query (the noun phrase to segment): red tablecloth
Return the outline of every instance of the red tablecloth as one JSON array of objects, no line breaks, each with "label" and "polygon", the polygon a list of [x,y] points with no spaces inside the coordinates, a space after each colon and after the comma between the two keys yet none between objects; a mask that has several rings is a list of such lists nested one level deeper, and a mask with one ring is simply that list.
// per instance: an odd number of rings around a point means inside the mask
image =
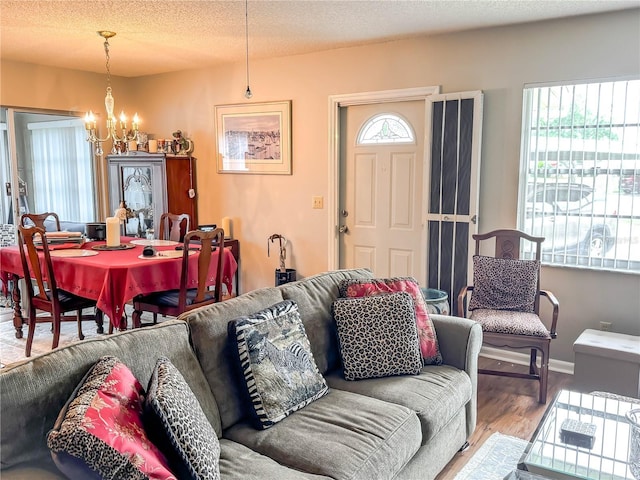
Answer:
[{"label": "red tablecloth", "polygon": [[[136,245],[133,249],[113,251],[99,251],[96,256],[76,257],[51,257],[58,288],[88,298],[97,300],[97,305],[115,325],[119,323],[125,304],[137,295],[179,288],[182,258],[169,258],[155,257],[151,259],[140,259],[144,247]],[[0,248],[0,271],[4,279],[8,273],[24,277],[18,246]],[[228,247],[224,249],[225,259],[222,280],[230,293],[232,290],[233,277],[237,268],[237,263]],[[198,253],[190,256],[189,268],[195,273],[189,276],[192,281],[189,287],[195,287],[197,283],[197,263]],[[215,261],[218,250],[212,254],[210,283],[215,281]],[[106,242],[89,242],[81,248],[90,250],[93,245],[103,244]],[[159,251],[170,250],[175,252],[175,247],[161,247],[154,247]],[[122,238],[123,244],[131,239]]]}]

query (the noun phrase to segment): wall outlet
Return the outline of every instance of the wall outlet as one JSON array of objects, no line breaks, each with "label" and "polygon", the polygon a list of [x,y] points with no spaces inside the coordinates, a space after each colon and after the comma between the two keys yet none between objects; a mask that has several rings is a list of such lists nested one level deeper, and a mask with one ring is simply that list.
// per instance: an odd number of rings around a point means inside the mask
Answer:
[{"label": "wall outlet", "polygon": [[313,196],[312,199],[312,208],[315,209],[323,209],[323,197],[321,196]]},{"label": "wall outlet", "polygon": [[600,330],[603,331],[611,331],[611,326],[612,326],[611,322],[608,322],[600,321]]}]

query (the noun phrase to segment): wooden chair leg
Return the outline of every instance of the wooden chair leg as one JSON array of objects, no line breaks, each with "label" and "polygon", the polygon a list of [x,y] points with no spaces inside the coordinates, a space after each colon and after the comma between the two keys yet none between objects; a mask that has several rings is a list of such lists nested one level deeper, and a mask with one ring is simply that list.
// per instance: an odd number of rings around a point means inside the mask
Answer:
[{"label": "wooden chair leg", "polygon": [[141,326],[141,314],[142,312],[138,310],[134,310],[132,314],[132,328],[140,328]]},{"label": "wooden chair leg", "polygon": [[540,384],[539,403],[546,404],[547,391],[548,371],[548,364],[549,352],[547,351],[541,351],[541,356],[540,379]]},{"label": "wooden chair leg", "polygon": [[533,348],[532,348],[530,352],[530,356],[529,373],[533,375],[534,374],[536,374],[536,370],[537,370],[536,366],[537,356],[537,350]]},{"label": "wooden chair leg", "polygon": [[52,312],[53,332],[53,336],[52,349],[58,348],[59,343],[60,334],[61,326],[61,317],[59,312]]},{"label": "wooden chair leg", "polygon": [[82,310],[77,310],[77,322],[78,336],[80,340],[84,340],[84,337],[82,329]]},{"label": "wooden chair leg", "polygon": [[103,325],[104,321],[104,317],[103,313],[100,309],[96,307],[95,310],[96,333],[101,334],[105,333],[104,332],[104,327]]},{"label": "wooden chair leg", "polygon": [[30,357],[35,330],[36,324],[36,317],[35,313],[34,309],[30,309],[29,315],[28,328],[28,332],[25,353],[25,357]]}]

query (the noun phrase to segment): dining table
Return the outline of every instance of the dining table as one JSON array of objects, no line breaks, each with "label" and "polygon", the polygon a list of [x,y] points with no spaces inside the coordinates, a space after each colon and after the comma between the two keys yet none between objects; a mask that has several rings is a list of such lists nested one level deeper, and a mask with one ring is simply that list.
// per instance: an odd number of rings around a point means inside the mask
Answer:
[{"label": "dining table", "polygon": [[[179,288],[183,253],[180,247],[184,244],[165,240],[151,240],[121,236],[120,247],[107,247],[105,241],[89,241],[76,248],[52,249],[50,254],[57,287],[68,292],[97,301],[97,308],[108,317],[114,328],[123,329],[124,306],[138,295],[170,290]],[[21,296],[18,284],[24,274],[18,245],[0,248],[0,277],[6,285],[9,280],[13,280],[11,293],[14,304],[13,320],[16,338],[23,338],[22,327],[24,323],[21,308]],[[232,291],[234,276],[238,266],[230,247],[224,247],[223,283],[228,293]],[[189,272],[187,288],[197,287],[197,268],[198,248],[188,251]],[[211,259],[208,283],[215,284],[215,268],[221,249],[216,247]],[[143,256],[144,247],[154,248],[154,255]]]}]

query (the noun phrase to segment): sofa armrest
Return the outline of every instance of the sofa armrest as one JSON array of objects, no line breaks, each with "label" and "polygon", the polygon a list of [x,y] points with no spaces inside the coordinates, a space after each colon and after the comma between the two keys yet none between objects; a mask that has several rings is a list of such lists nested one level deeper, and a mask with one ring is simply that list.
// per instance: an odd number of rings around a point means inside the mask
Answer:
[{"label": "sofa armrest", "polygon": [[469,376],[472,386],[471,400],[467,405],[467,438],[469,438],[475,429],[477,414],[477,394],[478,360],[479,354],[482,344],[482,329],[479,323],[460,317],[429,314],[435,328],[440,350],[443,358],[443,363],[465,371]]}]

